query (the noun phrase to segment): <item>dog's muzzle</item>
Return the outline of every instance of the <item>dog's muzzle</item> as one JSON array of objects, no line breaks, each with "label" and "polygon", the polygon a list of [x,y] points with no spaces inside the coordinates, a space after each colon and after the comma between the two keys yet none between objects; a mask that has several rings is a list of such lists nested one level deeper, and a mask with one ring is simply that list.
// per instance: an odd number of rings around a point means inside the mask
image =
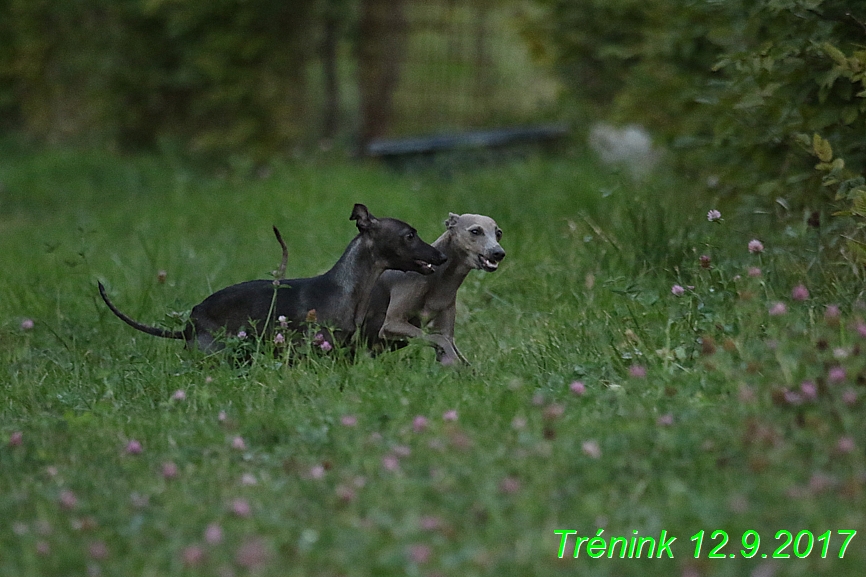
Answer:
[{"label": "dog's muzzle", "polygon": [[430,260],[417,259],[413,262],[418,266],[420,274],[427,275],[434,273],[434,267],[442,264],[447,261],[447,257],[443,252],[434,249],[435,253]]},{"label": "dog's muzzle", "polygon": [[478,260],[481,268],[487,272],[493,272],[497,270],[500,262],[505,256],[505,252],[500,248],[487,252],[487,255],[481,254],[478,255]]},{"label": "dog's muzzle", "polygon": [[421,274],[430,274],[434,271],[434,267],[432,263],[421,260],[415,260],[416,265],[419,267]]}]

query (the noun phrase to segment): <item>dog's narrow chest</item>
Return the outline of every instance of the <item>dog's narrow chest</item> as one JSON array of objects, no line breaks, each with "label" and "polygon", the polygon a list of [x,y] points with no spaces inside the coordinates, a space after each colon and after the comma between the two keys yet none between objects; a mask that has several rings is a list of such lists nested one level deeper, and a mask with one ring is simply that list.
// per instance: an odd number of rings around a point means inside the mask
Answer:
[{"label": "dog's narrow chest", "polygon": [[447,282],[433,285],[429,287],[424,299],[421,314],[423,315],[434,316],[440,313],[447,308],[453,305],[456,298],[457,287],[449,286],[452,284]]},{"label": "dog's narrow chest", "polygon": [[441,310],[434,310],[429,307],[425,307],[419,312],[419,316],[423,326],[429,323],[441,313]]},{"label": "dog's narrow chest", "polygon": [[452,293],[430,293],[418,312],[421,316],[433,318],[440,314],[444,311],[454,306],[456,299],[456,295]]}]

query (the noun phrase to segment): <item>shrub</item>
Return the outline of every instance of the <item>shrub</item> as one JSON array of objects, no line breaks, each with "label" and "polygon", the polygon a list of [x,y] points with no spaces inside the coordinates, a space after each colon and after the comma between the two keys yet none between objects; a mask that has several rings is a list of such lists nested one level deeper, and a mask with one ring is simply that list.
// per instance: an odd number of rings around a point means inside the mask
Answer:
[{"label": "shrub", "polygon": [[[642,123],[674,149],[676,162],[686,171],[706,176],[724,192],[745,201],[752,196],[764,208],[773,203],[793,209],[822,210],[836,199],[832,191],[821,186],[827,166],[814,170],[812,141],[815,133],[830,144],[847,167],[846,183],[863,174],[866,152],[863,130],[866,125],[866,53],[862,48],[866,24],[866,8],[843,0],[720,0],[671,3],[661,0],[535,0],[544,10],[529,21],[526,35],[538,53],[555,63],[574,96],[591,110],[616,121]],[[849,200],[854,186],[840,193]],[[838,173],[826,185],[839,181]]]},{"label": "shrub", "polygon": [[242,150],[253,155],[288,145],[303,128],[305,63],[313,48],[310,22],[320,3],[314,2],[286,3],[273,0],[218,0],[213,2],[80,0],[59,3],[0,0],[0,111],[28,133],[47,141],[83,140],[99,144],[110,143],[121,147],[151,145],[161,138],[181,140],[198,152],[209,153]]}]

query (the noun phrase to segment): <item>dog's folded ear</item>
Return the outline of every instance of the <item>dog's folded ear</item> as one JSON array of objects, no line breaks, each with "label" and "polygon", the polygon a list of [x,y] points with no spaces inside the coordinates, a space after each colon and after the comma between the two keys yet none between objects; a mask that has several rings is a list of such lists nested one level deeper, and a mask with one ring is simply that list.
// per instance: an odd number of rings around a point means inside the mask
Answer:
[{"label": "dog's folded ear", "polygon": [[453,213],[449,213],[449,217],[444,223],[447,229],[453,229],[457,224],[460,215]]},{"label": "dog's folded ear", "polygon": [[377,224],[378,220],[370,213],[365,205],[358,203],[354,205],[354,207],[350,219],[356,221],[356,226],[360,231],[364,231]]}]

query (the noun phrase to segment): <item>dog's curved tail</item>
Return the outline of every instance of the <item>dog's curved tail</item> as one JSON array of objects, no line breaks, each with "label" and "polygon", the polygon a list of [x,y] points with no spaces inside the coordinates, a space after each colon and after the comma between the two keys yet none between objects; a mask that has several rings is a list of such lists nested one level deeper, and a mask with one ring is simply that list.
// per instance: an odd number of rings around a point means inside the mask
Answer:
[{"label": "dog's curved tail", "polygon": [[101,297],[112,312],[119,318],[131,327],[140,331],[157,337],[177,339],[187,339],[186,331],[172,331],[156,327],[145,325],[129,317],[118,309],[110,300],[102,283],[98,281],[98,286]]}]

